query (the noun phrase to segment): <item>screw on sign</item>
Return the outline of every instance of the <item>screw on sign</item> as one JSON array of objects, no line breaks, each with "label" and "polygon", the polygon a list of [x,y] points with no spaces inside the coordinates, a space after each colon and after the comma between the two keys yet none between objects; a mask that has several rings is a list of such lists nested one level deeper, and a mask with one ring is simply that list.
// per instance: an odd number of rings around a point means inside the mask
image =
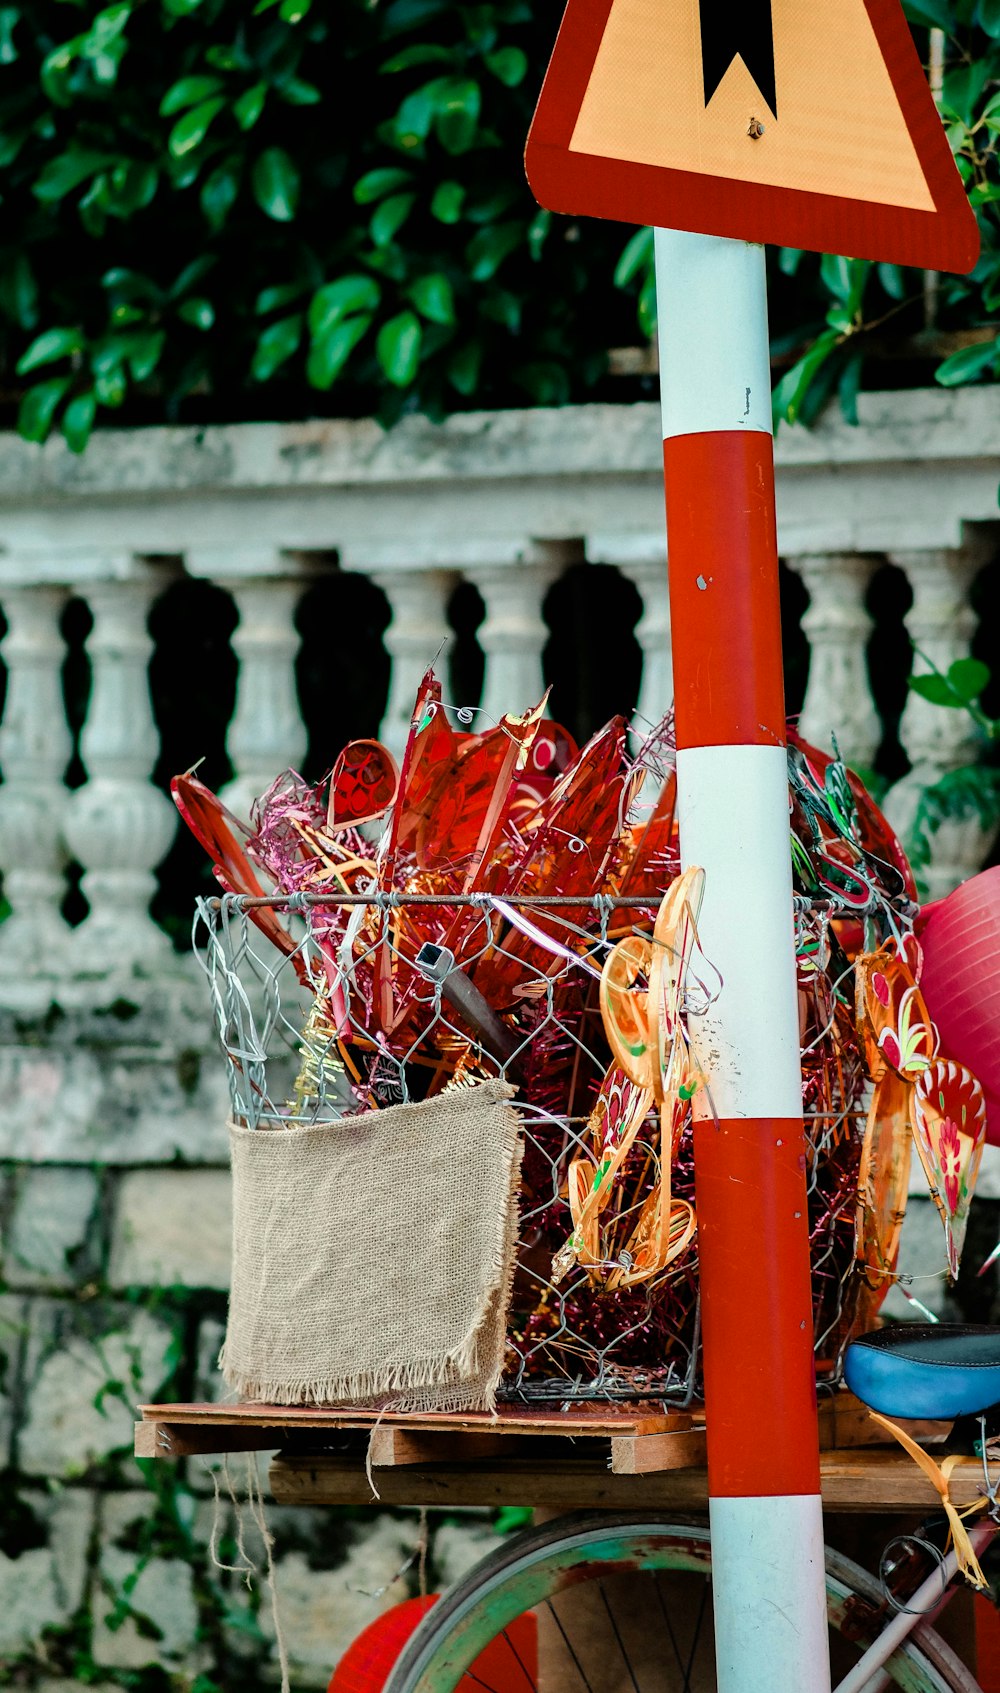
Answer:
[{"label": "screw on sign", "polygon": [[691,1018],[692,1039],[706,1078],[695,1135],[719,1693],[829,1689],[795,974],[764,257],[762,241],[944,270],[968,271],[978,256],[978,231],[898,0],[569,0],[528,139],[526,170],[536,198],[550,210],[653,225],[655,240],[682,861],[707,873],[700,940],[725,985],[705,1015]]}]

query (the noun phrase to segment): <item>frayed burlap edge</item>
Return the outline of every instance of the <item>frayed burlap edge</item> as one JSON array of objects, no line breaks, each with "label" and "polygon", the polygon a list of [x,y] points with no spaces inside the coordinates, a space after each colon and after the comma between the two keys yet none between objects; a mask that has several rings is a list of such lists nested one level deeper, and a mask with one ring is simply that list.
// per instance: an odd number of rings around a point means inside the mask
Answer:
[{"label": "frayed burlap edge", "polygon": [[[218,1355],[218,1365],[226,1382],[240,1400],[263,1404],[332,1406],[347,1404],[386,1411],[483,1411],[495,1415],[496,1395],[504,1360],[506,1321],[517,1263],[518,1201],[524,1146],[521,1121],[514,1106],[504,1106],[505,1152],[509,1147],[510,1167],[505,1213],[497,1219],[503,1226],[493,1258],[492,1277],[476,1324],[444,1358],[417,1359],[384,1371],[277,1382],[227,1369],[225,1340]],[[488,1376],[477,1382],[480,1347],[492,1339],[498,1359]],[[515,1089],[503,1085],[508,1101]]]}]

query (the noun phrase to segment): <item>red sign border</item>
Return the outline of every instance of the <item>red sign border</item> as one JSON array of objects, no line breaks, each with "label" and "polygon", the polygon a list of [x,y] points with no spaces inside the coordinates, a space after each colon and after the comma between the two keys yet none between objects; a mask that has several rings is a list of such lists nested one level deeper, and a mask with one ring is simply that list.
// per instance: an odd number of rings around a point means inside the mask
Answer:
[{"label": "red sign border", "polygon": [[570,142],[614,0],[568,0],[526,145],[525,164],[529,183],[538,203],[554,211],[664,227],[961,273],[972,269],[979,255],[979,231],[899,0],[863,0],[909,132],[937,208],[929,212],[604,158],[570,150]]}]

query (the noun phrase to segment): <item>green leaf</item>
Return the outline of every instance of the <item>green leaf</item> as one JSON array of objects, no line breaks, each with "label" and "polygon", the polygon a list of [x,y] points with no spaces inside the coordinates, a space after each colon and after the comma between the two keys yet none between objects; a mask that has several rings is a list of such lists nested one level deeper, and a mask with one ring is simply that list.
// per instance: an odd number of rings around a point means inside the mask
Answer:
[{"label": "green leaf", "polygon": [[456,319],[453,289],[450,281],[444,273],[432,273],[417,278],[410,288],[410,296],[421,315],[432,322],[445,325],[453,325]]},{"label": "green leaf", "polygon": [[418,319],[412,311],[402,311],[382,325],[376,340],[376,353],[379,364],[387,380],[396,387],[407,387],[413,382],[419,363],[422,340],[422,330]]},{"label": "green leaf", "polygon": [[95,390],[91,389],[83,393],[76,395],[68,404],[62,418],[62,428],[63,434],[71,451],[79,455],[84,451],[89,440],[96,414],[97,400]]},{"label": "green leaf", "polygon": [[942,386],[950,387],[973,381],[995,363],[1000,349],[1000,336],[992,340],[963,348],[943,361],[935,370],[935,380]]},{"label": "green leaf", "polygon": [[71,378],[64,377],[37,384],[26,392],[19,407],[17,426],[19,434],[28,441],[40,443],[47,439],[59,404],[70,386]]},{"label": "green leaf", "polygon": [[482,358],[482,344],[478,341],[469,341],[455,351],[449,359],[447,369],[449,382],[459,393],[468,398],[474,394],[478,385]]},{"label": "green leaf", "polygon": [[840,336],[831,328],[822,332],[805,354],[784,375],[774,389],[772,396],[772,408],[776,417],[785,419],[790,423],[795,423],[799,416],[808,391],[819,370],[840,343]]},{"label": "green leaf", "polygon": [[860,352],[852,355],[846,362],[838,380],[837,391],[842,414],[847,422],[855,428],[859,425],[857,401],[864,364],[864,357]]},{"label": "green leaf", "polygon": [[223,87],[223,82],[219,77],[207,75],[192,75],[181,78],[170,87],[160,102],[159,111],[161,116],[172,116],[217,94]]},{"label": "green leaf", "polygon": [[41,64],[39,78],[43,92],[56,105],[67,107],[72,103],[73,96],[69,86],[70,74],[86,39],[81,35],[63,43],[48,54]]},{"label": "green leaf", "polygon": [[435,132],[445,150],[452,155],[459,155],[469,150],[475,140],[481,106],[481,92],[478,84],[469,78],[447,78],[437,97],[434,124]]},{"label": "green leaf", "polygon": [[649,228],[639,228],[629,239],[619,258],[614,273],[614,282],[617,287],[624,288],[641,272],[645,272],[653,263],[653,230]]},{"label": "green leaf", "polygon": [[125,268],[116,267],[105,272],[101,279],[101,285],[117,297],[129,300],[141,298],[152,301],[159,301],[162,297],[162,292],[157,283],[146,274]]},{"label": "green leaf", "polygon": [[950,708],[963,708],[965,703],[962,699],[956,697],[945,677],[936,673],[910,676],[908,684],[911,691],[928,701],[937,705]]},{"label": "green leaf", "polygon": [[30,132],[30,126],[23,125],[19,127],[10,126],[5,129],[0,129],[0,170],[4,169],[16,160]]},{"label": "green leaf", "polygon": [[460,218],[466,193],[465,187],[455,181],[446,181],[438,185],[431,202],[431,213],[434,218],[447,225],[456,223]]},{"label": "green leaf", "polygon": [[33,186],[34,196],[44,203],[58,202],[75,188],[116,162],[113,155],[73,146],[65,152],[49,160],[41,171]]},{"label": "green leaf", "polygon": [[177,309],[178,316],[185,322],[202,331],[206,331],[212,328],[215,322],[215,310],[213,305],[208,299],[199,297],[189,297],[181,302]]},{"label": "green leaf", "polygon": [[202,252],[182,269],[176,278],[169,292],[171,298],[177,299],[188,293],[195,285],[199,283],[214,269],[218,262],[218,255],[208,252]]},{"label": "green leaf", "polygon": [[411,192],[391,196],[382,201],[376,208],[370,220],[369,231],[374,244],[378,247],[384,247],[391,241],[406,221],[416,201],[416,195]]},{"label": "green leaf", "polygon": [[35,338],[16,364],[16,375],[24,375],[44,365],[74,354],[81,350],[83,345],[83,335],[79,328],[54,327],[44,331]]},{"label": "green leaf", "polygon": [[521,48],[514,46],[507,46],[485,55],[485,63],[490,72],[508,87],[516,87],[521,83],[528,69],[528,58]]},{"label": "green leaf", "polygon": [[297,300],[306,289],[302,281],[277,285],[273,285],[260,291],[257,296],[254,307],[255,315],[266,315],[272,311],[290,304]]},{"label": "green leaf", "polygon": [[524,227],[519,220],[484,228],[475,235],[466,247],[466,256],[472,281],[483,281],[491,278],[502,263],[525,239]]},{"label": "green leaf", "polygon": [[980,28],[994,40],[1000,39],[1000,0],[979,0],[977,11],[977,21]]},{"label": "green leaf", "polygon": [[10,64],[18,59],[18,49],[13,37],[13,32],[22,15],[18,7],[5,6],[0,9],[0,64]]},{"label": "green leaf", "polygon": [[655,273],[650,269],[641,288],[637,304],[637,314],[640,331],[647,340],[652,340],[657,331],[657,311]]},{"label": "green leaf", "polygon": [[298,106],[314,105],[320,103],[322,96],[321,89],[297,77],[289,77],[276,87],[281,99],[290,104]]},{"label": "green leaf", "polygon": [[414,177],[411,171],[397,167],[382,167],[368,172],[355,183],[353,193],[354,202],[360,205],[373,203],[388,194],[411,183]]},{"label": "green leaf", "polygon": [[483,316],[501,324],[512,334],[519,334],[523,313],[523,302],[521,298],[508,290],[495,286],[483,300],[480,305],[480,311]]},{"label": "green leaf", "polygon": [[454,63],[456,55],[454,49],[432,44],[416,44],[404,49],[383,63],[380,68],[381,74],[394,74],[426,63]]},{"label": "green leaf", "polygon": [[121,406],[126,398],[128,385],[124,371],[120,366],[114,369],[95,373],[94,390],[98,403],[111,409],[115,409]]},{"label": "green leaf", "polygon": [[203,0],[162,0],[166,11],[174,16],[187,16],[196,11],[201,4]]},{"label": "green leaf", "polygon": [[233,113],[241,130],[247,131],[255,125],[263,111],[267,94],[267,83],[258,82],[243,93],[233,105]]},{"label": "green leaf", "polygon": [[549,406],[563,405],[569,397],[569,383],[566,371],[553,360],[536,360],[520,366],[513,372],[515,382],[527,392],[535,404]]},{"label": "green leaf", "polygon": [[28,255],[24,250],[13,253],[0,275],[0,308],[8,318],[20,328],[26,330],[33,328],[38,319],[38,287]]},{"label": "green leaf", "polygon": [[279,11],[279,16],[283,22],[294,25],[302,21],[308,14],[311,8],[312,0],[282,0]]},{"label": "green leaf", "polygon": [[252,189],[258,205],[265,214],[276,221],[286,222],[294,219],[300,191],[300,172],[284,148],[274,146],[259,155],[254,164],[252,174]]},{"label": "green leaf", "polygon": [[160,181],[157,166],[150,162],[130,160],[120,164],[109,174],[105,198],[108,210],[114,215],[125,218],[148,205],[155,196]]},{"label": "green leaf", "polygon": [[906,292],[904,274],[901,268],[895,264],[883,263],[878,265],[878,276],[883,288],[889,297],[897,301],[903,300]]},{"label": "green leaf", "polygon": [[411,151],[428,137],[437,109],[438,98],[450,79],[436,78],[410,93],[402,102],[393,121],[393,128],[398,144]]},{"label": "green leaf", "polygon": [[952,689],[968,704],[977,702],[990,680],[991,672],[989,666],[977,659],[970,657],[953,661],[947,672],[947,680]]},{"label": "green leaf", "polygon": [[314,338],[323,338],[334,325],[346,316],[359,312],[373,313],[381,301],[381,290],[374,278],[363,274],[348,274],[324,285],[314,293],[307,316],[310,331]]},{"label": "green leaf", "polygon": [[965,126],[971,127],[975,120],[976,109],[987,81],[993,73],[991,57],[975,59],[950,70],[946,73],[943,86],[942,103],[943,110],[958,117]]},{"label": "green leaf", "polygon": [[304,323],[303,313],[296,313],[278,320],[264,330],[258,340],[251,367],[251,373],[254,379],[260,382],[267,381],[297,350],[301,340]]},{"label": "green leaf", "polygon": [[790,247],[782,247],[778,254],[778,266],[783,275],[796,276],[804,255],[803,250]]},{"label": "green leaf", "polygon": [[904,0],[904,9],[909,22],[926,27],[944,29],[948,34],[954,31],[956,21],[947,0]]},{"label": "green leaf", "polygon": [[199,103],[185,113],[174,126],[168,138],[168,150],[174,157],[181,158],[202,143],[213,120],[226,105],[226,99],[216,96]]},{"label": "green leaf", "polygon": [[331,387],[353,351],[371,325],[372,316],[368,313],[350,317],[334,325],[313,343],[307,363],[307,378],[312,387],[324,391]]},{"label": "green leaf", "polygon": [[[820,269],[822,282],[843,308],[843,324],[838,326],[845,326],[854,320],[860,306],[870,268],[869,262],[849,259],[836,255],[822,254]],[[834,321],[832,312],[828,321]]]},{"label": "green leaf", "polygon": [[165,344],[166,337],[164,331],[154,331],[137,335],[132,338],[127,362],[133,379],[139,384],[150,377],[158,364]]},{"label": "green leaf", "polygon": [[237,197],[241,178],[242,165],[238,155],[233,155],[209,174],[203,184],[200,197],[202,209],[210,227],[217,231],[222,227]]},{"label": "green leaf", "polygon": [[551,227],[552,214],[548,210],[540,209],[527,228],[527,245],[532,259],[537,262],[541,257],[545,242]]}]

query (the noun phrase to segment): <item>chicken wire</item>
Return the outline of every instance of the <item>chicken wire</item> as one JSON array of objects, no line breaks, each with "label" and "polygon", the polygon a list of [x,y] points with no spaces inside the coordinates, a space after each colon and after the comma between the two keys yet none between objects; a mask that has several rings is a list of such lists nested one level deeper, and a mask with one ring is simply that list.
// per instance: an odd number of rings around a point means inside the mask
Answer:
[{"label": "chicken wire", "polygon": [[[552,1262],[573,1231],[567,1187],[570,1161],[598,1149],[589,1116],[610,1059],[597,1000],[601,967],[613,942],[632,929],[651,930],[657,902],[594,897],[503,900],[491,895],[439,897],[375,893],[338,897],[326,892],[268,900],[290,930],[295,949],[283,956],[254,924],[254,900],[232,895],[198,902],[195,951],[205,971],[226,1063],[233,1120],[262,1132],[332,1120],[425,1097],[436,1090],[499,1075],[512,1083],[525,1134],[517,1267],[508,1321],[508,1344],[501,1399],[546,1403],[653,1399],[674,1405],[690,1403],[701,1390],[697,1239],[652,1282],[611,1291],[579,1264],[556,1280]],[[797,900],[809,1207],[818,1378],[834,1380],[855,1319],[854,1228],[865,1081],[843,982],[816,963],[831,916]],[[659,1176],[659,1121],[649,1115],[623,1168],[610,1236],[622,1243]],[[405,1038],[391,1049],[372,1014],[372,972],[380,952],[406,982]],[[670,1187],[677,1198],[695,1203],[691,1122],[676,1147]],[[513,1007],[498,1018],[475,984],[498,980],[508,966],[517,970]],[[461,970],[448,949],[420,937],[447,927],[462,914]],[[335,963],[323,941],[323,916],[331,914],[342,937]],[[524,942],[542,936],[544,953]]]}]

